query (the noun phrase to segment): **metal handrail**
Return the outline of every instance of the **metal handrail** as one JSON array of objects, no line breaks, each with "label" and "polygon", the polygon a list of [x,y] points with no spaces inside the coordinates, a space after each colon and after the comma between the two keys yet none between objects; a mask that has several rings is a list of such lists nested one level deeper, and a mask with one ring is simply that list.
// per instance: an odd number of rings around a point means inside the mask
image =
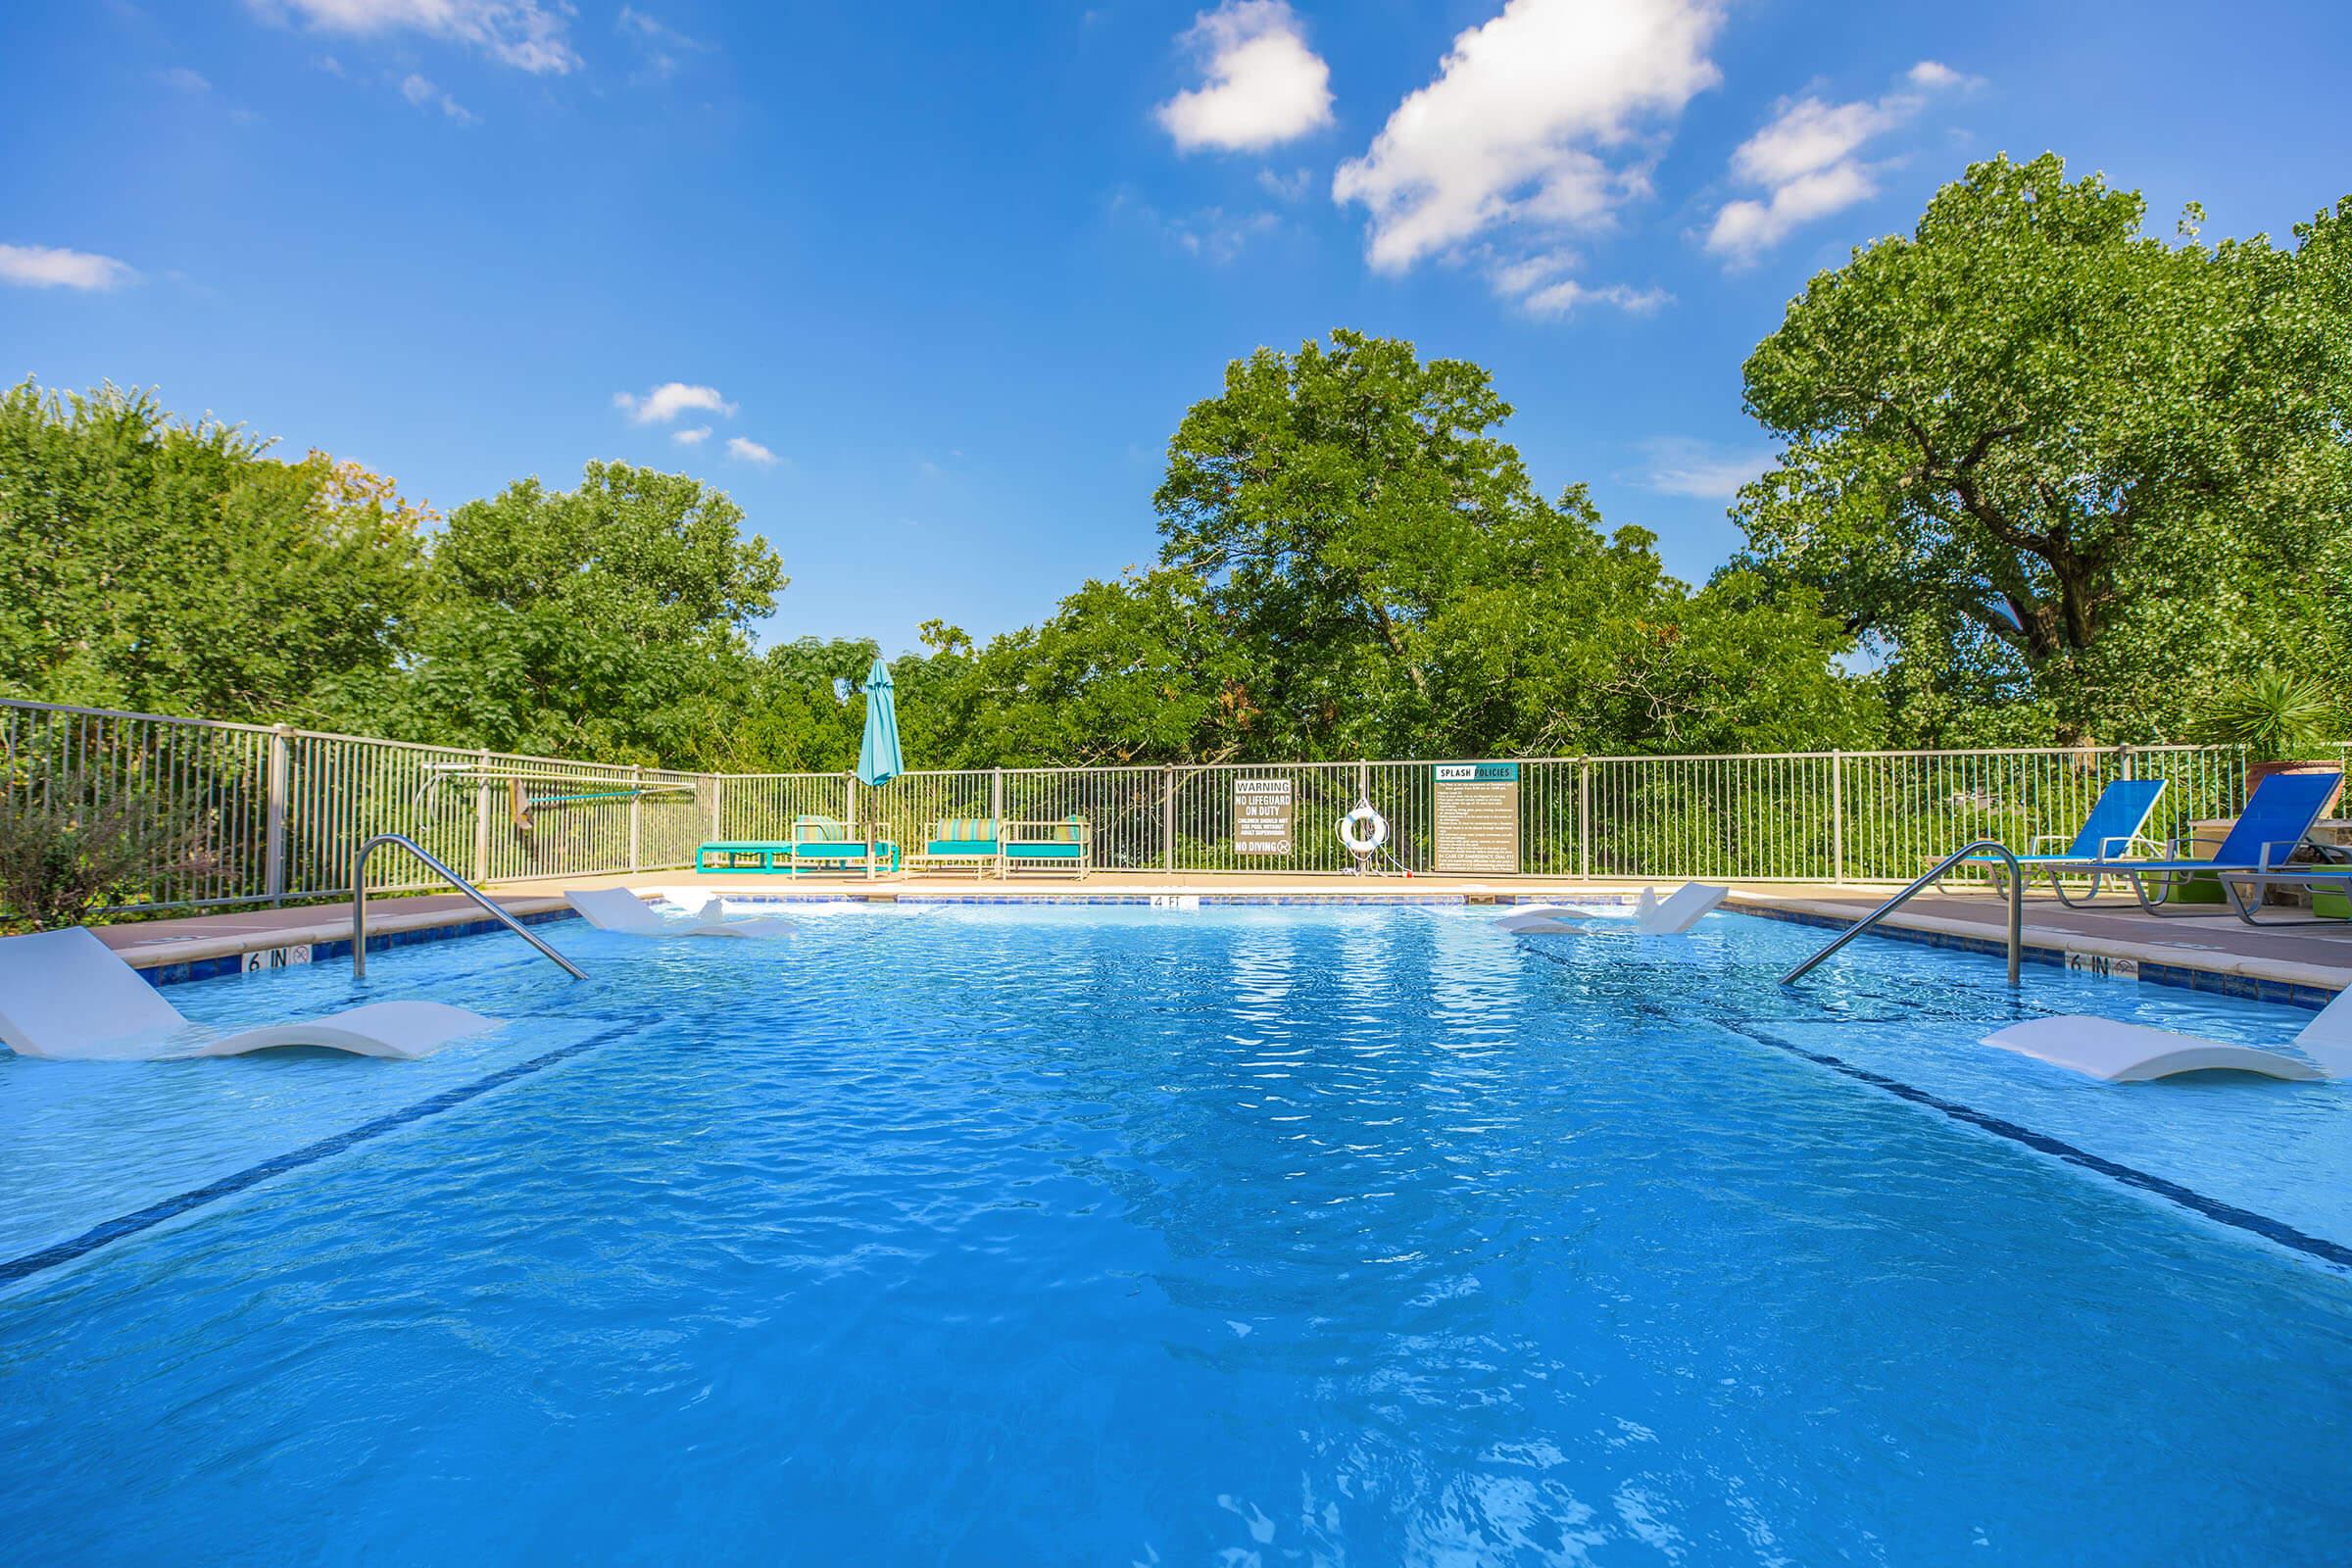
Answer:
[{"label": "metal handrail", "polygon": [[2008,985],[2019,986],[2021,979],[2024,879],[2015,854],[1997,841],[1979,839],[1954,852],[1782,977],[1782,983],[1790,985],[1962,861],[1983,854],[1997,855],[2007,865],[2009,913],[2007,939]]},{"label": "metal handrail", "polygon": [[585,973],[436,857],[406,835],[388,833],[371,836],[361,844],[354,858],[352,958],[355,981],[366,979],[366,930],[367,895],[364,870],[370,852],[380,845],[395,844],[403,847],[466,897],[578,980],[586,980]]}]

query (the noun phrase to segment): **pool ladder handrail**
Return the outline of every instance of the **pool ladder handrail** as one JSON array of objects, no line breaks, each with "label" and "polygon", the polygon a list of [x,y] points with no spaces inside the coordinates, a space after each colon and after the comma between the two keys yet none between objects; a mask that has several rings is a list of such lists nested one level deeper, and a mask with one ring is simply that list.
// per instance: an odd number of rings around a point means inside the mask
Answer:
[{"label": "pool ladder handrail", "polygon": [[2021,984],[2024,877],[2015,854],[1996,840],[1976,840],[1951,854],[1782,977],[1782,984],[1791,984],[1963,861],[1982,855],[1997,856],[2008,867],[2008,904],[2007,955],[2008,984],[2014,987]]},{"label": "pool ladder handrail", "polygon": [[366,979],[366,946],[367,889],[364,871],[370,852],[389,843],[403,847],[467,898],[575,978],[583,981],[589,976],[453,869],[407,835],[386,832],[364,840],[354,857],[352,951],[354,980]]}]

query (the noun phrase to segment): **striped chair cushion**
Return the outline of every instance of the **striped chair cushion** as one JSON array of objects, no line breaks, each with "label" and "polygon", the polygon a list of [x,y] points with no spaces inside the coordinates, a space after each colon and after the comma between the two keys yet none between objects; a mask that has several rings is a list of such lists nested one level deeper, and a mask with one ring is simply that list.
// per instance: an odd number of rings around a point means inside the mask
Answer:
[{"label": "striped chair cushion", "polygon": [[942,819],[934,825],[933,840],[941,842],[980,843],[993,842],[998,836],[997,819],[985,817]]}]

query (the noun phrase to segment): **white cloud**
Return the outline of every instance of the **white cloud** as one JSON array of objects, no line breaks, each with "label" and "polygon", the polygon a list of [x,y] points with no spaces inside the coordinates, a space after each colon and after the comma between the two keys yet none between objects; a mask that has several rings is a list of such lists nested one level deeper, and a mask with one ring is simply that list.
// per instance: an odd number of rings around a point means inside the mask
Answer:
[{"label": "white cloud", "polygon": [[0,244],[0,283],[30,287],[62,287],[86,291],[102,291],[136,281],[139,274],[126,264],[107,256],[54,247]]},{"label": "white cloud", "polygon": [[643,75],[665,80],[679,71],[681,54],[706,52],[710,46],[631,6],[623,5],[615,20],[615,30],[637,51],[644,66]]},{"label": "white cloud", "polygon": [[658,386],[641,399],[625,392],[613,393],[613,406],[629,414],[634,421],[641,424],[666,422],[689,411],[703,411],[732,417],[738,406],[727,402],[715,388],[673,381]]},{"label": "white cloud", "polygon": [[1736,497],[1740,489],[1771,466],[1775,454],[1768,449],[1731,449],[1685,437],[1659,437],[1642,443],[1646,466],[1633,480],[1642,488],[1662,494],[1728,502]]},{"label": "white cloud", "polygon": [[777,455],[764,445],[741,436],[730,436],[726,443],[726,451],[730,457],[761,466],[773,466],[780,461]]},{"label": "white cloud", "polygon": [[212,83],[201,74],[187,67],[173,67],[154,73],[155,79],[163,84],[193,95],[202,95],[211,92]]},{"label": "white cloud", "polygon": [[503,63],[533,74],[565,74],[584,65],[565,35],[574,9],[563,0],[246,0],[255,13],[275,21],[299,21],[316,29],[362,36],[407,29],[468,45]]},{"label": "white cloud", "polygon": [[1158,107],[1157,118],[1180,149],[1254,150],[1292,140],[1331,122],[1329,66],[1306,45],[1299,22],[1285,0],[1228,0],[1217,11],[1200,14],[1181,41],[1201,60],[1205,84],[1181,93]]},{"label": "white cloud", "polygon": [[1200,257],[1221,266],[1237,259],[1253,239],[1278,230],[1283,220],[1271,211],[1231,212],[1221,207],[1208,207],[1182,214],[1169,214],[1124,190],[1114,195],[1109,208],[1114,215],[1134,220],[1153,231],[1167,244],[1189,256]]},{"label": "white cloud", "polygon": [[1287,203],[1295,203],[1305,198],[1314,187],[1315,177],[1312,170],[1301,168],[1286,174],[1262,168],[1255,176],[1257,185],[1270,195]]},{"label": "white cloud", "polygon": [[1675,118],[1694,95],[1721,80],[1706,51],[1723,17],[1719,0],[1511,0],[1499,16],[1455,37],[1435,80],[1403,99],[1364,156],[1342,164],[1332,184],[1335,202],[1360,202],[1370,211],[1368,256],[1375,269],[1400,272],[1426,257],[1453,254],[1474,238],[1512,230],[1534,235],[1539,248],[1563,229],[1603,226],[1618,206],[1648,191],[1644,130]]},{"label": "white cloud", "polygon": [[412,73],[401,81],[400,90],[408,102],[416,107],[438,107],[444,115],[461,124],[476,124],[478,118],[431,81],[419,74]]},{"label": "white cloud", "polygon": [[1591,287],[1572,279],[1565,279],[1533,289],[1521,296],[1518,303],[1533,315],[1562,318],[1587,305],[1608,306],[1631,315],[1647,315],[1672,302],[1673,296],[1660,287],[1641,289],[1621,283]]},{"label": "white cloud", "polygon": [[679,429],[672,432],[672,440],[681,445],[691,446],[698,445],[707,440],[712,433],[712,427],[706,425]]},{"label": "white cloud", "polygon": [[1813,96],[1782,102],[1773,121],[1735,150],[1731,172],[1742,182],[1765,188],[1765,196],[1733,199],[1720,209],[1706,238],[1706,247],[1736,267],[1748,265],[1801,224],[1842,210],[1876,195],[1878,168],[1857,156],[1869,142],[1914,120],[1926,108],[1931,94],[1976,83],[1940,63],[1926,61],[1913,66],[1903,78],[1914,90],[1897,90],[1875,100],[1831,104]]},{"label": "white cloud", "polygon": [[1200,256],[1221,265],[1237,259],[1251,239],[1277,229],[1281,220],[1272,213],[1228,214],[1223,208],[1208,208],[1183,217],[1162,220],[1165,233],[1188,255]]}]

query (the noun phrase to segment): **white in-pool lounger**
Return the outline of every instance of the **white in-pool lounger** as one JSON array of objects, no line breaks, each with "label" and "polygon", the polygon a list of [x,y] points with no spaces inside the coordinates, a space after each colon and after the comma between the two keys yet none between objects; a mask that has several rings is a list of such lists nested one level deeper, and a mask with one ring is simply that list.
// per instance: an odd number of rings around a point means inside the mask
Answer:
[{"label": "white in-pool lounger", "polygon": [[371,1056],[412,1059],[430,1054],[454,1041],[495,1027],[499,1021],[444,1003],[410,1001],[371,1004],[316,1019],[223,1034],[185,1019],[159,992],[84,928],[76,928],[0,939],[0,1039],[21,1055],[66,1059],[141,1060],[234,1054],[276,1047],[325,1047]]},{"label": "white in-pool lounger", "polygon": [[1985,1037],[1984,1043],[2113,1082],[2138,1082],[2198,1070],[2236,1070],[2295,1081],[2352,1076],[2352,991],[2346,991],[2328,1005],[2293,1040],[2302,1056],[2085,1015],[2062,1015],[2013,1024]]},{"label": "white in-pool lounger", "polygon": [[1702,917],[1722,904],[1729,895],[1727,888],[1693,882],[1684,886],[1664,900],[1659,900],[1653,888],[1643,887],[1637,906],[1636,924],[1645,934],[1679,934],[1687,932]]},{"label": "white in-pool lounger", "polygon": [[792,923],[782,919],[726,920],[720,899],[713,897],[692,918],[672,920],[651,909],[635,893],[623,888],[597,890],[566,890],[564,896],[574,910],[600,929],[646,937],[699,936],[772,939],[788,938],[795,934]]},{"label": "white in-pool lounger", "polygon": [[[1644,887],[1635,909],[1634,923],[1643,934],[1680,934],[1689,931],[1702,916],[1719,906],[1728,896],[1728,889],[1692,882],[1661,901],[1653,888]],[[1557,934],[1582,930],[1596,911],[1572,906],[1544,904],[1518,906],[1495,919],[1499,929],[1518,934]]]}]

